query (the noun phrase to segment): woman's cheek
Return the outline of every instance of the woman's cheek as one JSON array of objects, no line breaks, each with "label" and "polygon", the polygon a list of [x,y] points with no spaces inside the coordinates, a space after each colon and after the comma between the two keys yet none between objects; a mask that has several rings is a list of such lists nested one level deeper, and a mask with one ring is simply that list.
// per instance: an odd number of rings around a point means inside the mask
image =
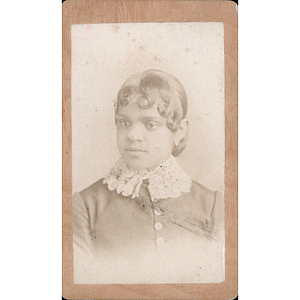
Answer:
[{"label": "woman's cheek", "polygon": [[117,131],[117,143],[120,144],[124,143],[124,142],[126,139],[126,135],[124,131],[125,130],[119,129]]}]

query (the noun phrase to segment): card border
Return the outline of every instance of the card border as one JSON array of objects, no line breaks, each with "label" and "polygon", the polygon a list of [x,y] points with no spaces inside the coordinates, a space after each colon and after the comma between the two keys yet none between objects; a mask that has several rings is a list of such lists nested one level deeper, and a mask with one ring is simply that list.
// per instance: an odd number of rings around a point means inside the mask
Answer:
[{"label": "card border", "polygon": [[[67,299],[185,299],[222,300],[231,299],[237,297],[238,271],[238,225],[238,125],[238,50],[237,39],[238,21],[235,2],[229,1],[190,1],[170,0],[166,1],[156,0],[145,1],[141,0],[68,0],[63,3],[62,16],[62,112],[62,156],[62,193],[63,197],[62,206],[62,266],[63,297]],[[225,257],[225,281],[221,283],[197,284],[118,284],[104,285],[88,284],[73,284],[72,217],[72,186],[71,125],[71,24],[131,23],[143,23],[145,22],[224,22],[225,76],[225,223],[226,250]]]}]

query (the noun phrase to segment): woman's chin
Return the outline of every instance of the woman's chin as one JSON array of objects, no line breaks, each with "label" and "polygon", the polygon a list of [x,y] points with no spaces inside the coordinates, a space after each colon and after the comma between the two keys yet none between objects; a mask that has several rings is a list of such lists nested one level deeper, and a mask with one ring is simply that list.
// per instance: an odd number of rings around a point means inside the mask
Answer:
[{"label": "woman's chin", "polygon": [[136,170],[147,170],[149,171],[154,169],[166,161],[171,155],[163,157],[152,157],[144,153],[138,155],[134,155],[130,153],[126,152],[125,153],[121,153],[122,156],[128,166]]},{"label": "woman's chin", "polygon": [[131,162],[127,162],[127,165],[132,168],[136,170],[143,170],[148,169],[148,165],[145,163],[141,162],[137,162],[129,161]]},{"label": "woman's chin", "polygon": [[138,157],[123,157],[128,166],[136,170],[143,170],[148,169],[148,170],[153,168],[152,164],[148,162],[150,161],[146,159],[142,159]]}]

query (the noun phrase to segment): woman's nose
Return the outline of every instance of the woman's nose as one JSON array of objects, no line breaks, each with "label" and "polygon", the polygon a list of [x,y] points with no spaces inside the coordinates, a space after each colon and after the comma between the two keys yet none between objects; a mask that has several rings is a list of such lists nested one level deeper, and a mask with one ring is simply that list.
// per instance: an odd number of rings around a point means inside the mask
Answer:
[{"label": "woman's nose", "polygon": [[143,132],[143,128],[139,125],[134,125],[129,128],[127,135],[128,140],[133,141],[142,141],[144,138]]}]

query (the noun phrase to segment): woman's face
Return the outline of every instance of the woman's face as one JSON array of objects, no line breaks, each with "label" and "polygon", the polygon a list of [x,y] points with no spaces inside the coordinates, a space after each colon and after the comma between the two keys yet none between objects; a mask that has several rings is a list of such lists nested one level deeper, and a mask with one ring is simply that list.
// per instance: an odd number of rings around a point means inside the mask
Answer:
[{"label": "woman's face", "polygon": [[127,106],[124,107],[120,106],[116,115],[117,133],[117,142],[120,153],[123,158],[130,167],[140,170],[145,169],[149,170],[158,166],[168,159],[171,155],[176,136],[174,132],[170,131],[166,125],[167,119],[159,114],[157,108],[157,101],[150,109],[141,109],[136,100],[142,95],[138,94],[133,94]]}]

